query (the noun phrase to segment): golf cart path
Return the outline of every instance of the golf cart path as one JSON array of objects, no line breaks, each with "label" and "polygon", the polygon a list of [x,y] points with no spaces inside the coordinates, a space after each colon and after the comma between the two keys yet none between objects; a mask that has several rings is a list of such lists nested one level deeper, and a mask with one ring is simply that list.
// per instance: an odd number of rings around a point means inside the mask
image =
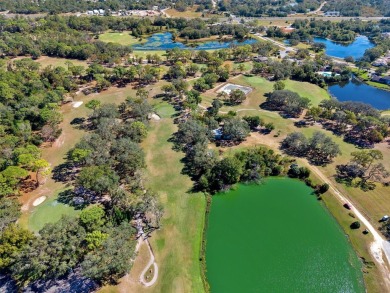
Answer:
[{"label": "golf cart path", "polygon": [[[141,284],[147,287],[154,285],[157,280],[158,276],[158,267],[156,261],[155,263],[155,258],[149,242],[146,238],[146,240],[142,240],[142,237],[140,237],[139,244],[140,244],[144,241],[146,244],[148,248],[150,255],[150,259],[149,261],[141,273],[140,276],[139,280]],[[154,269],[154,273],[153,277],[150,281],[146,281],[145,278],[145,274],[146,274],[148,270],[153,264]]]},{"label": "golf cart path", "polygon": [[342,204],[347,203],[351,208],[351,210],[356,216],[366,227],[373,236],[374,240],[371,244],[370,249],[371,254],[376,260],[380,266],[381,270],[388,277],[385,278],[388,288],[390,288],[390,273],[386,265],[385,261],[383,257],[383,253],[384,253],[388,262],[390,263],[390,243],[383,238],[366,218],[346,197],[341,194],[341,193],[323,173],[315,166],[310,165],[310,167],[324,182],[328,184],[331,190],[336,197]]}]

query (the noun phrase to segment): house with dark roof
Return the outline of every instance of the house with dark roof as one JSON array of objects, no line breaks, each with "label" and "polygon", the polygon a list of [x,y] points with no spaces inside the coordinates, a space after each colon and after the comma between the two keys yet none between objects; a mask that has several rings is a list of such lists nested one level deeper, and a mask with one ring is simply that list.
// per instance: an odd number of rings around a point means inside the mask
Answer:
[{"label": "house with dark roof", "polygon": [[371,81],[380,83],[390,85],[390,76],[381,77],[381,76],[376,75],[372,75],[371,80]]}]

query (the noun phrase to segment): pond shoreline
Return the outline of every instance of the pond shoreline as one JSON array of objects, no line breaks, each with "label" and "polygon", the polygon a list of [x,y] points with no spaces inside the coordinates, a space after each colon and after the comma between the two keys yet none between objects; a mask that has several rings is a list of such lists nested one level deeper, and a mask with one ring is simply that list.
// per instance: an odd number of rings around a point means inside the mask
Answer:
[{"label": "pond shoreline", "polygon": [[[205,258],[206,254],[207,236],[207,231],[209,224],[208,225],[211,209],[211,203],[212,197],[209,195],[205,195],[208,196],[206,212],[205,213],[205,223],[203,233],[201,253],[200,254],[202,265],[201,263],[202,275],[202,280],[205,285],[205,291],[210,293],[210,285],[209,281],[207,277],[207,265],[206,267],[207,259]],[[360,265],[359,266],[359,270],[361,278],[360,281],[362,282],[365,289],[367,288],[366,283],[363,277],[363,264],[361,260],[360,256],[351,241],[349,234],[342,226],[340,222],[339,222],[334,214],[334,210],[324,202],[319,202],[320,205],[324,210],[333,220],[336,224],[338,228],[347,238],[348,245],[355,255],[359,260]],[[269,176],[270,179],[277,179],[284,180],[289,178],[287,177]],[[229,190],[234,192],[234,188]],[[292,180],[297,181],[303,182],[299,180]],[[267,185],[267,182],[264,184]],[[344,272],[347,273],[347,271]]]}]

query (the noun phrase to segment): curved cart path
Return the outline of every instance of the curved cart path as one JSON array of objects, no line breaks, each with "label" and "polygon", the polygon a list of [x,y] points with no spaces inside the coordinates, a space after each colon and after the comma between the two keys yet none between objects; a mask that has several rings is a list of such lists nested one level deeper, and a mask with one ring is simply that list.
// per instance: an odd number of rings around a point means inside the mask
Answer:
[{"label": "curved cart path", "polygon": [[[155,263],[155,258],[149,242],[148,240],[144,240],[147,246],[150,254],[150,259],[149,261],[141,273],[139,279],[140,283],[147,287],[149,287],[153,285],[157,281],[158,275],[158,267],[156,261]],[[145,274],[146,274],[148,270],[153,264],[154,269],[154,273],[153,277],[150,281],[146,281],[145,278]],[[142,242],[143,240],[140,240],[142,244]]]},{"label": "curved cart path", "polygon": [[323,173],[315,166],[310,165],[310,169],[318,175],[323,181],[329,185],[330,189],[336,197],[341,203],[348,203],[350,206],[352,211],[356,216],[366,227],[373,236],[373,241],[371,244],[370,248],[372,256],[374,257],[380,266],[381,270],[386,276],[385,280],[388,288],[390,289],[390,273],[385,261],[383,254],[383,252],[388,262],[390,263],[390,243],[382,237],[374,227],[358,209],[344,196],[341,193]]}]

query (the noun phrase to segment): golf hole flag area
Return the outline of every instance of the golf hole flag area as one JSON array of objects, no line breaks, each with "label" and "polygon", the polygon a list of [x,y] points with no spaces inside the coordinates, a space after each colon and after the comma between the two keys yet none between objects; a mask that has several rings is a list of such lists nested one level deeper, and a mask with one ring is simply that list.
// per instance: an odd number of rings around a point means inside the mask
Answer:
[{"label": "golf hole flag area", "polygon": [[219,89],[218,88],[217,93],[224,92],[229,95],[231,91],[238,89],[242,91],[246,95],[248,95],[252,90],[252,88],[244,86],[228,83],[224,85]]}]

